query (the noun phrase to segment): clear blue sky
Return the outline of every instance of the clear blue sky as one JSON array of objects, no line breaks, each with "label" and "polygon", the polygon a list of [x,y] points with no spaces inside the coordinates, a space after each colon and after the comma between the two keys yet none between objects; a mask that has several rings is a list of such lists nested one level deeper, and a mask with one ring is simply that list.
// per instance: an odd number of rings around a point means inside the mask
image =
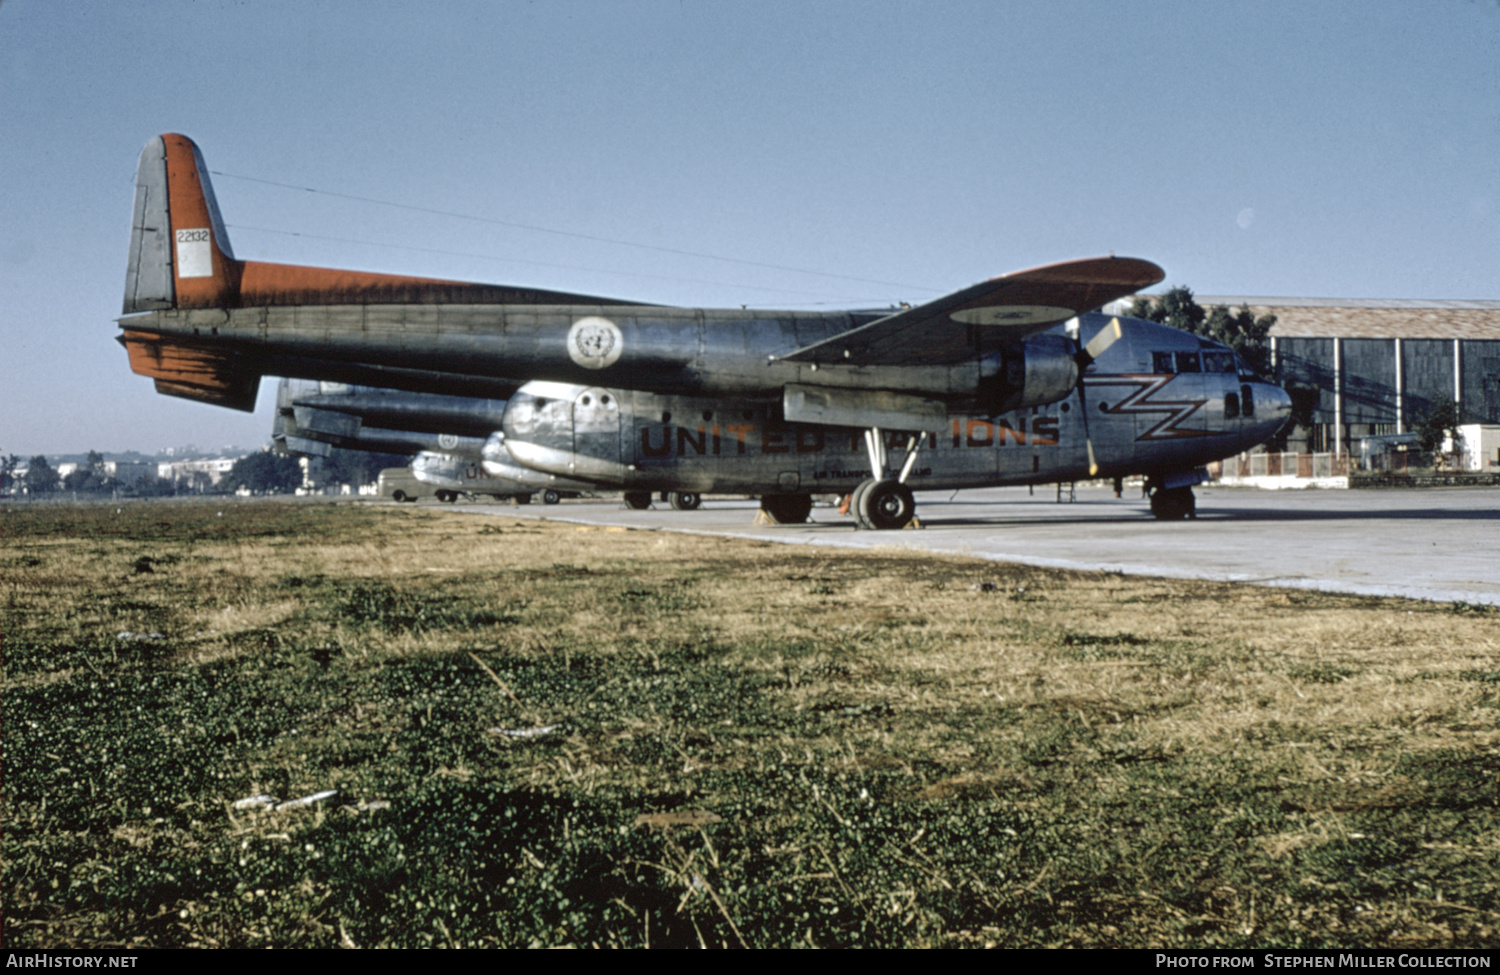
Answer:
[{"label": "clear blue sky", "polygon": [[[314,194],[216,174],[214,183],[238,257],[546,287],[684,305],[840,308],[923,301],[1001,272],[1109,252],[1152,259],[1201,295],[1500,299],[1500,5],[1493,0],[1377,0],[938,2],[230,2],[101,3],[7,0],[0,7],[0,409],[0,452],[24,454],[263,443],[271,430],[268,386],[254,416],[155,395],[150,380],[130,374],[117,334],[137,154],[150,136],[176,130],[198,141],[213,171],[321,190]],[[334,192],[401,204],[398,208],[346,200]]]}]

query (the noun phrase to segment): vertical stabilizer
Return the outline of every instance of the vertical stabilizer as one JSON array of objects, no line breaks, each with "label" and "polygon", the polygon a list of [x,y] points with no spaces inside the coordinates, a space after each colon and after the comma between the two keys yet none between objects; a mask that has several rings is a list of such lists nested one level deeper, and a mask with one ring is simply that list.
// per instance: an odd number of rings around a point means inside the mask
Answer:
[{"label": "vertical stabilizer", "polygon": [[164,143],[160,136],[149,141],[143,149],[139,159],[123,312],[129,314],[172,307],[175,301],[167,204],[167,184]]},{"label": "vertical stabilizer", "polygon": [[242,269],[234,259],[199,147],[185,136],[169,133],[150,140],[140,155],[124,305],[124,314],[171,308],[198,308],[232,304]]}]

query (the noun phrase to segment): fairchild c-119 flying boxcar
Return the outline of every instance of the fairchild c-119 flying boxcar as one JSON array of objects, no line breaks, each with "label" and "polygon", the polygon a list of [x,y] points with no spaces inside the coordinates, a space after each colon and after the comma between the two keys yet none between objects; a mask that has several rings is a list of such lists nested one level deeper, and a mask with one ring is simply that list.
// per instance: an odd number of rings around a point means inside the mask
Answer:
[{"label": "fairchild c-119 flying boxcar", "polygon": [[1111,256],[1065,262],[996,277],[916,307],[890,311],[809,312],[678,308],[551,291],[238,260],[233,256],[198,147],[182,135],[168,134],[150,140],[140,156],[121,337],[134,371],[154,378],[160,392],[244,410],[253,409],[260,377],[272,375],[507,401],[484,450],[536,474],[634,494],[659,491],[748,493],[780,523],[806,520],[813,493],[853,494],[853,512],[866,528],[900,528],[914,517],[913,491],[1145,475],[1158,518],[1188,515],[1203,465],[1257,445],[1280,429],[1291,408],[1284,390],[1257,377],[1224,345],[1154,323],[1096,313],[1097,308],[1163,280],[1163,271],[1149,261]]}]

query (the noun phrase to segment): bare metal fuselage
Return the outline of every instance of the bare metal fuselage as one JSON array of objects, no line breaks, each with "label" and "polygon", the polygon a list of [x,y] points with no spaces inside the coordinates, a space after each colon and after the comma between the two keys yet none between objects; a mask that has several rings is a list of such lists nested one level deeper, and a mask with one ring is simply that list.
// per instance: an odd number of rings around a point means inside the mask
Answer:
[{"label": "bare metal fuselage", "polygon": [[[1155,323],[1123,319],[1124,335],[1083,375],[1084,388],[1054,402],[994,416],[954,412],[927,426],[907,481],[911,489],[944,489],[1081,480],[1092,476],[1159,475],[1190,469],[1237,453],[1268,438],[1285,422],[1288,403],[1280,388],[1239,372],[1227,348]],[[872,475],[868,448],[861,428],[786,422],[779,400],[662,395],[596,385],[542,382],[525,385],[509,400],[504,423],[505,442],[513,457],[530,467],[625,489],[761,493],[847,492]],[[885,454],[879,476],[896,476],[903,464],[913,431],[883,431]],[[1084,316],[1080,326],[1084,342],[1109,320],[1104,316]],[[1090,475],[1085,436],[1093,440],[1098,470]],[[1197,371],[1174,371],[1191,364]]]}]

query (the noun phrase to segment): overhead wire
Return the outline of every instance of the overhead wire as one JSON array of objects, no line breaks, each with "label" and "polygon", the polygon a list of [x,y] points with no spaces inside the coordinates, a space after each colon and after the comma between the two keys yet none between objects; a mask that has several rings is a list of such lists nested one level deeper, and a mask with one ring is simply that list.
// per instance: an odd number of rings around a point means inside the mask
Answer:
[{"label": "overhead wire", "polygon": [[[731,286],[724,282],[657,274],[619,271],[582,265],[572,265],[477,253],[390,243],[230,223],[226,225],[227,229],[240,230],[398,250],[470,258],[507,263],[676,282],[720,286]],[[826,301],[869,302],[876,303],[887,300],[882,298],[852,297],[834,299],[820,292],[810,292],[793,289],[734,284],[733,287],[744,290],[822,298]]]},{"label": "overhead wire", "polygon": [[209,170],[213,176],[250,182],[368,204],[529,231],[612,245],[759,268],[861,283],[939,293],[940,289],[904,283],[806,269],[613,238],[422,206],[391,201],[214,170]]}]

